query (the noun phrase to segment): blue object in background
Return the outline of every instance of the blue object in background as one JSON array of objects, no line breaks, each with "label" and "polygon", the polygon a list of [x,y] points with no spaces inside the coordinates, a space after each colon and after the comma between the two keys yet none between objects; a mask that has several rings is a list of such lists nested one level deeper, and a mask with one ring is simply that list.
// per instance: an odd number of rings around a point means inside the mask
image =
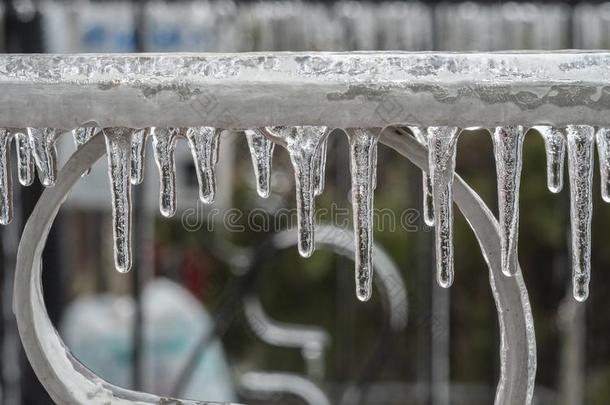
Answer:
[{"label": "blue object in background", "polygon": [[[166,279],[159,278],[149,283],[143,293],[144,324],[143,375],[144,391],[163,396],[169,396],[181,370],[201,337],[211,332],[214,326],[211,318],[199,302],[183,287]],[[109,382],[122,387],[130,387],[132,366],[131,337],[133,326],[134,303],[132,297],[103,294],[80,298],[69,305],[63,318],[60,330],[65,342],[76,357],[94,372]],[[200,400],[224,402],[236,402],[236,397],[230,373],[221,342],[214,339],[200,357],[189,384],[180,396]]]}]

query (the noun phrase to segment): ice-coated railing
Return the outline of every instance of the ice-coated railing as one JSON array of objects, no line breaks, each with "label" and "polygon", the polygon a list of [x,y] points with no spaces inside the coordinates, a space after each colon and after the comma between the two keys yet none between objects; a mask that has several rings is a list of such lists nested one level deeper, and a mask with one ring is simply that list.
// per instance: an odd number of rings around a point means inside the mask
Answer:
[{"label": "ice-coated railing", "polygon": [[[574,124],[605,125],[603,114],[609,107],[608,87],[610,52],[571,52],[539,53],[410,53],[404,52],[306,53],[180,54],[83,55],[0,55],[0,83],[2,87],[0,119],[6,127],[38,127],[71,128],[93,120],[101,127],[190,127],[204,125],[214,127],[254,128],[275,125],[321,125],[340,128],[371,128],[396,123],[420,126],[494,127],[500,125],[525,125],[549,124],[559,126]],[[403,108],[393,116],[376,113],[380,102],[390,98]]]},{"label": "ice-coated railing", "polygon": [[[111,181],[116,269],[127,272],[131,265],[131,186],[142,181],[143,145],[150,136],[160,176],[160,213],[172,217],[176,208],[174,149],[180,138],[187,142],[194,158],[202,203],[212,202],[215,194],[215,169],[222,130],[244,130],[251,151],[259,195],[267,197],[274,144],[287,149],[295,174],[299,253],[307,258],[315,248],[314,221],[315,197],[323,192],[326,143],[332,128],[344,129],[350,144],[357,295],[362,301],[370,298],[372,275],[372,214],[378,142],[385,143],[416,163],[424,173],[426,223],[436,225],[437,282],[446,288],[453,282],[453,200],[457,202],[477,234],[488,265],[501,328],[501,375],[496,397],[496,404],[530,403],[535,372],[535,345],[530,306],[517,261],[519,185],[523,139],[529,128],[535,128],[544,138],[547,151],[548,187],[553,193],[562,190],[564,156],[567,149],[571,203],[574,296],[581,301],[587,298],[590,272],[593,149],[596,142],[601,160],[602,196],[610,202],[610,136],[605,117],[610,109],[610,52],[569,52],[547,53],[436,54],[432,53],[335,53],[75,55],[0,55],[0,146],[0,221],[7,224],[11,218],[11,185],[8,158],[11,140],[16,142],[19,182],[30,185],[36,168],[44,185],[56,187],[47,189],[26,228],[19,256],[15,307],[25,349],[40,377],[48,377],[50,361],[42,361],[59,342],[49,342],[40,334],[31,335],[32,324],[40,317],[38,251],[30,258],[26,247],[39,249],[64,194],[103,152],[100,138],[104,137]],[[498,178],[499,224],[466,184],[454,174],[457,140],[462,128],[487,128],[492,135]],[[68,170],[58,177],[54,143],[60,135],[71,130],[78,148]],[[52,394],[59,403],[76,399],[67,388],[69,399]],[[98,384],[106,399],[114,390]],[[66,354],[65,365],[76,361]]]}]

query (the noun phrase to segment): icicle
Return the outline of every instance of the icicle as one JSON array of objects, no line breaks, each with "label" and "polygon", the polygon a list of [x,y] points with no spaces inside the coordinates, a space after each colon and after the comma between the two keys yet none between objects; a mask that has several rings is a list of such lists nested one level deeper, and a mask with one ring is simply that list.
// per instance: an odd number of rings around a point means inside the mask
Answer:
[{"label": "icicle", "polygon": [[367,301],[371,296],[373,273],[372,253],[373,237],[373,180],[376,169],[376,162],[375,155],[377,151],[376,145],[380,134],[379,129],[347,129],[350,142],[350,162],[352,181],[352,197],[354,226],[356,250],[356,256],[355,260],[356,272],[357,297],[362,301]]},{"label": "icicle", "polygon": [[257,192],[261,198],[267,198],[270,194],[270,180],[273,152],[275,144],[264,136],[259,129],[247,129],[245,132],[249,148],[256,180],[257,188]]},{"label": "icicle", "polygon": [[[376,169],[378,160],[377,147],[378,143],[376,142],[373,147],[374,148],[373,155],[374,158],[373,165]],[[377,187],[377,170],[374,170],[373,172],[373,176],[372,181],[373,189],[374,191]]]},{"label": "icicle", "polygon": [[12,132],[15,139],[17,154],[17,165],[19,182],[24,186],[28,186],[32,184],[34,179],[34,170],[35,170],[31,147],[26,133],[27,129],[14,129]]},{"label": "icicle", "polygon": [[[425,224],[429,226],[434,226],[434,213],[432,191],[432,183],[427,171],[422,171],[422,184],[423,194],[422,198],[423,202],[423,216]],[[415,138],[418,142],[427,147],[428,146],[427,135],[427,131],[425,128],[409,127]]]},{"label": "icicle", "polygon": [[430,127],[427,129],[428,135],[429,170],[432,182],[435,225],[436,259],[437,267],[437,281],[441,287],[450,287],[453,281],[453,212],[452,189],[455,167],[458,127]]},{"label": "icicle", "polygon": [[605,202],[610,203],[610,128],[599,128],[596,135],[596,140],[599,159],[601,179],[601,192],[602,198]]},{"label": "icicle", "polygon": [[211,127],[194,127],[187,130],[186,134],[196,169],[199,186],[199,197],[202,202],[208,204],[214,201],[216,190],[216,174],[215,170],[218,159],[218,152],[220,135],[223,130]]},{"label": "icicle", "polygon": [[[218,162],[219,160],[220,148],[220,137],[223,131],[222,129],[217,129],[216,131],[217,137],[212,139],[212,148],[211,146],[212,153],[212,163],[213,161],[212,170],[216,171],[215,170],[215,166]],[[216,178],[214,174],[213,182],[214,180],[214,194],[215,192],[215,186],[216,188],[215,182]]]},{"label": "icicle", "polygon": [[57,154],[55,144],[56,139],[59,134],[57,129],[51,128],[27,128],[30,144],[36,165],[39,171],[39,175],[41,182],[44,186],[51,186],[55,184],[57,172]]},{"label": "icicle", "polygon": [[325,177],[327,154],[328,138],[325,138],[321,143],[317,151],[315,156],[313,169],[314,171],[314,195],[317,196],[321,195],[324,189],[325,183]]},{"label": "icicle", "polygon": [[152,128],[154,158],[159,171],[160,185],[160,211],[163,216],[168,217],[172,217],[176,211],[175,168],[175,162],[174,153],[176,144],[180,129],[176,128]]},{"label": "icicle", "polygon": [[568,125],[567,130],[567,142],[571,205],[570,209],[571,225],[572,256],[573,293],[576,300],[583,301],[588,297],[588,286],[590,278],[591,240],[592,198],[593,154],[595,132],[593,127],[585,125]]},{"label": "icicle", "polygon": [[97,131],[97,128],[93,127],[81,127],[72,130],[72,134],[74,139],[75,145],[78,149],[81,147],[93,137]]},{"label": "icicle", "polygon": [[11,222],[13,215],[12,190],[12,182],[10,164],[10,146],[12,135],[10,130],[3,128],[0,131],[0,225],[6,225]]},{"label": "icicle", "polygon": [[499,218],[501,241],[501,264],[503,273],[508,276],[514,275],[517,270],[518,225],[519,221],[519,194],[522,165],[522,146],[525,132],[523,126],[509,126],[505,127],[496,127],[492,136],[496,163]]},{"label": "icicle", "polygon": [[295,174],[298,224],[298,245],[299,253],[304,257],[310,257],[314,250],[314,228],[315,218],[314,177],[316,153],[321,144],[330,131],[327,127],[319,126],[298,126],[296,127],[273,127],[267,129],[271,134],[282,141],[288,151]]},{"label": "icicle", "polygon": [[126,272],[130,270],[131,266],[131,198],[130,169],[130,149],[132,129],[115,127],[113,128],[104,128],[103,132],[105,136],[108,164],[108,173],[111,185],[113,226],[115,267],[120,272]]},{"label": "icicle", "polygon": [[559,193],[563,187],[563,177],[566,143],[562,129],[556,128],[549,126],[537,126],[533,128],[538,131],[543,138],[545,144],[547,171],[547,188],[553,193]]},{"label": "icicle", "polygon": [[[72,133],[76,148],[79,149],[94,136],[98,129],[94,127],[78,127],[80,128],[72,129]],[[90,174],[90,168],[83,173],[83,176]]]},{"label": "icicle", "polygon": [[130,180],[132,184],[137,185],[142,183],[143,179],[146,140],[152,129],[148,128],[149,129],[139,129],[134,132],[131,142],[131,165]]}]

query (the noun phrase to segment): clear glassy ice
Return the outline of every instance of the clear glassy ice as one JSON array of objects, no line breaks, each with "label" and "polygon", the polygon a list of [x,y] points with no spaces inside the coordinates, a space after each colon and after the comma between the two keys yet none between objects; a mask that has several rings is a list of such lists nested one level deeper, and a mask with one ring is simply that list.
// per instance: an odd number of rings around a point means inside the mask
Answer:
[{"label": "clear glassy ice", "polygon": [[566,127],[567,137],[567,143],[570,195],[571,202],[570,206],[572,259],[573,293],[576,300],[583,301],[588,297],[590,276],[591,246],[592,195],[593,163],[595,131],[592,126],[584,125],[570,125]]},{"label": "clear glassy ice", "polygon": [[297,206],[298,250],[302,257],[310,257],[315,248],[314,244],[315,204],[315,172],[321,169],[317,164],[316,155],[321,144],[328,135],[329,129],[323,126],[298,126],[294,127],[272,127],[265,129],[286,147],[294,170]]},{"label": "clear glassy ice", "polygon": [[[94,127],[78,127],[71,131],[76,148],[79,149],[95,135],[98,129]],[[90,169],[89,169],[83,173],[83,177],[84,176],[90,173]]]},{"label": "clear glassy ice", "polygon": [[257,192],[260,197],[267,198],[270,194],[270,185],[272,161],[275,143],[264,136],[260,129],[248,129],[244,131],[246,136],[251,158],[256,181]]},{"label": "clear glassy ice", "polygon": [[321,195],[323,192],[325,184],[326,162],[327,158],[328,138],[325,138],[321,143],[316,153],[314,165],[314,195],[317,196]]},{"label": "clear glassy ice", "polygon": [[216,165],[218,161],[218,155],[221,129],[210,127],[194,127],[187,129],[186,134],[191,152],[195,165],[199,188],[199,197],[202,202],[208,204],[214,201],[216,193]]},{"label": "clear glassy ice", "polygon": [[133,134],[131,142],[131,159],[130,180],[133,185],[137,185],[142,183],[143,179],[145,160],[146,141],[148,137],[152,132],[152,128],[142,128],[136,130]]},{"label": "clear glassy ice", "polygon": [[176,190],[175,179],[176,175],[175,158],[174,154],[178,136],[180,135],[181,130],[178,128],[155,128],[152,129],[152,140],[154,158],[159,172],[160,190],[159,201],[161,214],[166,217],[172,217],[176,211]]},{"label": "clear glassy ice", "polygon": [[554,193],[559,193],[563,187],[563,178],[566,144],[564,129],[547,126],[535,126],[534,129],[542,135],[544,141],[546,157],[547,173],[547,186],[550,191]]},{"label": "clear glassy ice", "polygon": [[598,128],[596,135],[596,141],[599,159],[601,180],[601,194],[602,198],[605,202],[610,203],[610,128]]},{"label": "clear glassy ice", "polygon": [[[427,171],[422,171],[422,187],[423,215],[424,223],[430,227],[434,226],[434,217],[433,198],[432,183]],[[428,147],[427,132],[427,128],[409,127],[416,140],[421,144]]]},{"label": "clear glassy ice", "polygon": [[131,230],[132,225],[131,210],[131,193],[130,170],[131,148],[131,136],[134,130],[129,128],[115,127],[103,129],[106,145],[108,164],[108,173],[111,185],[112,211],[114,246],[114,257],[116,269],[121,272],[126,272],[130,270],[132,263]]},{"label": "clear glassy ice", "polygon": [[27,129],[30,146],[32,150],[35,162],[38,169],[41,182],[44,186],[51,186],[55,184],[57,173],[57,161],[56,140],[61,131],[53,128],[30,128]]},{"label": "clear glassy ice", "polygon": [[496,165],[499,220],[501,240],[501,264],[503,273],[508,276],[514,275],[517,270],[517,259],[519,212],[519,198],[520,180],[522,168],[522,150],[525,131],[522,126],[508,126],[506,127],[496,127],[492,135]]},{"label": "clear glassy ice", "polygon": [[458,131],[458,127],[434,126],[427,128],[428,135],[429,173],[432,183],[435,226],[435,241],[437,280],[440,286],[447,288],[452,284],[454,275],[453,234],[453,194],[452,189],[454,177]]},{"label": "clear glassy ice", "polygon": [[349,139],[350,151],[351,184],[356,255],[355,260],[356,290],[358,299],[365,302],[371,297],[373,274],[372,249],[373,245],[373,202],[374,188],[373,181],[376,168],[376,160],[375,155],[377,151],[376,145],[380,134],[380,129],[347,129]]},{"label": "clear glassy ice", "polygon": [[11,170],[10,159],[10,149],[11,141],[13,137],[11,131],[5,128],[0,128],[0,225],[8,225],[12,220],[13,216],[12,185]]},{"label": "clear glassy ice", "polygon": [[11,131],[15,139],[17,156],[17,162],[18,178],[21,185],[28,186],[32,184],[34,179],[35,169],[33,156],[26,129],[12,129]]},{"label": "clear glassy ice", "polygon": [[[103,130],[107,146],[113,205],[113,232],[115,240],[115,265],[121,271],[128,271],[131,265],[130,218],[130,184],[139,184],[143,178],[144,154],[147,136],[152,135],[155,160],[160,172],[160,211],[165,216],[173,216],[176,210],[175,171],[174,152],[178,136],[186,136],[197,170],[200,199],[207,203],[212,202],[216,191],[215,168],[217,163],[221,129],[208,127],[148,129],[107,128]],[[601,128],[596,132],[592,126],[574,124],[560,129],[545,125],[534,127],[544,138],[547,160],[547,184],[550,191],[557,193],[562,189],[564,157],[567,149],[570,183],[574,298],[581,301],[587,298],[590,275],[593,148],[597,140],[602,182],[602,199],[610,203],[610,128]],[[329,129],[322,126],[298,126],[245,130],[257,182],[257,191],[263,198],[269,195],[272,157],[275,140],[287,148],[295,173],[298,219],[299,251],[302,256],[310,256],[314,249],[314,216],[315,197],[324,189],[324,177]],[[428,146],[429,168],[422,178],[424,193],[424,219],[427,225],[436,225],[435,234],[437,276],[440,286],[449,287],[453,282],[452,191],[458,133],[458,127],[409,127],[418,142]],[[350,139],[352,178],[352,196],[357,243],[356,274],[358,299],[366,300],[370,295],[372,272],[371,253],[373,192],[377,184],[376,172],[378,129],[351,129],[346,131]],[[24,129],[3,129],[0,138],[0,223],[7,224],[12,218],[10,159],[10,141],[15,140],[19,182],[24,185],[31,185],[36,168],[45,187],[54,185],[57,173],[56,139],[63,131],[53,128],[31,128]],[[505,274],[512,275],[516,271],[519,211],[518,207],[524,128],[520,126],[495,127],[493,138],[498,184],[498,198],[502,245],[502,269]],[[78,149],[99,131],[93,127],[82,127],[71,131]]]}]

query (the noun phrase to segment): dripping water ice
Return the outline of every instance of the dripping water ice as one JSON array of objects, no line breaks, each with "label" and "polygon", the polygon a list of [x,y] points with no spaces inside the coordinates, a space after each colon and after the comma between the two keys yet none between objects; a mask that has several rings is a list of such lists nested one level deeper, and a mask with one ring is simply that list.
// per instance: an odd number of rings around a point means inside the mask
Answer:
[{"label": "dripping water ice", "polygon": [[563,177],[566,143],[564,134],[562,129],[556,128],[549,126],[537,126],[533,128],[540,133],[544,140],[546,157],[547,173],[547,186],[550,191],[554,193],[557,193],[561,191],[563,187]]},{"label": "dripping water ice", "polygon": [[592,193],[593,161],[595,131],[593,127],[585,125],[570,125],[566,127],[567,137],[568,164],[571,202],[570,206],[572,259],[573,293],[576,300],[583,301],[588,297],[590,274],[591,246]]},{"label": "dripping water ice", "polygon": [[[79,149],[94,136],[98,129],[94,127],[80,127],[72,130],[72,134],[77,150]],[[89,174],[90,170],[89,169],[83,173],[83,176]]]},{"label": "dripping water ice", "polygon": [[602,199],[606,202],[610,202],[610,128],[599,128],[596,135],[596,141],[599,159],[601,180],[601,193]]},{"label": "dripping water ice", "polygon": [[108,173],[111,185],[114,250],[115,267],[121,272],[130,271],[132,254],[131,249],[131,186],[130,179],[131,141],[132,129],[119,127],[103,128],[106,145],[108,164]]},{"label": "dripping water ice", "polygon": [[[378,156],[377,151],[377,147],[378,143],[376,141],[375,144],[373,146],[374,150],[373,155],[374,160],[373,163],[373,167],[377,167]],[[377,187],[377,172],[375,169],[373,172],[372,182],[374,191]]]},{"label": "dripping water ice", "polygon": [[80,127],[72,130],[73,139],[78,150],[87,142],[92,138],[97,131],[97,128],[93,127]]},{"label": "dripping water ice", "polygon": [[525,132],[523,126],[508,126],[506,127],[496,127],[492,135],[496,165],[498,198],[499,218],[501,241],[501,264],[503,273],[508,276],[514,275],[517,270],[517,257],[519,210],[519,194],[522,165],[522,146]]},{"label": "dripping water ice", "polygon": [[[434,215],[432,191],[432,183],[427,171],[422,171],[422,184],[423,194],[422,198],[423,202],[423,216],[425,224],[429,226],[434,226]],[[427,139],[427,131],[425,128],[413,127],[408,127],[418,142],[427,147],[428,142]]]},{"label": "dripping water ice", "polygon": [[195,165],[199,186],[199,197],[202,202],[207,204],[213,202],[216,194],[216,174],[215,170],[218,159],[219,141],[222,130],[211,127],[193,127],[186,130],[186,135]]},{"label": "dripping water ice", "polygon": [[39,172],[39,176],[41,181],[44,186],[51,186],[55,184],[57,173],[57,155],[55,143],[60,131],[53,128],[30,128],[27,129],[30,146],[32,150],[35,162]]},{"label": "dripping water ice", "polygon": [[429,173],[432,183],[435,226],[435,243],[437,274],[437,280],[440,286],[445,287],[451,286],[453,279],[453,219],[452,188],[454,176],[458,131],[457,127],[438,126],[428,128]]},{"label": "dripping water ice", "polygon": [[131,159],[130,180],[132,184],[137,185],[142,183],[143,179],[145,156],[145,149],[147,137],[151,132],[153,128],[142,128],[135,131],[133,134],[131,142]]},{"label": "dripping water ice", "polygon": [[324,189],[325,183],[326,162],[327,156],[328,138],[322,139],[322,141],[316,153],[314,163],[314,195],[318,196],[322,194]]},{"label": "dripping water ice", "polygon": [[352,180],[352,199],[356,255],[355,259],[356,277],[356,288],[357,296],[362,302],[367,300],[371,297],[373,273],[372,253],[373,237],[373,195],[374,191],[373,180],[376,169],[376,160],[375,155],[377,151],[376,145],[380,134],[380,129],[347,129],[350,146],[350,164]]},{"label": "dripping water ice", "polygon": [[181,130],[177,128],[155,128],[152,129],[154,158],[159,171],[160,189],[160,194],[159,201],[161,214],[166,217],[172,217],[176,211],[176,201],[175,178],[176,174],[174,153],[177,141],[177,138],[180,134]]},{"label": "dripping water ice", "polygon": [[0,130],[0,224],[5,225],[11,222],[13,215],[12,192],[10,165],[10,145],[12,137],[11,131],[2,127]]},{"label": "dripping water ice", "polygon": [[34,170],[35,170],[31,147],[26,133],[27,129],[14,129],[12,131],[15,139],[17,154],[17,165],[19,182],[24,186],[28,186],[32,184],[34,179]]},{"label": "dripping water ice", "polygon": [[247,129],[245,132],[251,157],[256,180],[257,194],[263,198],[267,198],[270,194],[270,181],[272,162],[274,147],[274,142],[264,136],[260,129]]},{"label": "dripping water ice", "polygon": [[320,168],[316,166],[316,155],[321,143],[328,137],[329,129],[323,126],[298,126],[294,127],[272,127],[266,129],[272,137],[277,138],[279,142],[285,146],[289,154],[295,175],[298,224],[298,250],[302,257],[310,257],[314,250],[314,233],[315,195],[314,172]]}]

